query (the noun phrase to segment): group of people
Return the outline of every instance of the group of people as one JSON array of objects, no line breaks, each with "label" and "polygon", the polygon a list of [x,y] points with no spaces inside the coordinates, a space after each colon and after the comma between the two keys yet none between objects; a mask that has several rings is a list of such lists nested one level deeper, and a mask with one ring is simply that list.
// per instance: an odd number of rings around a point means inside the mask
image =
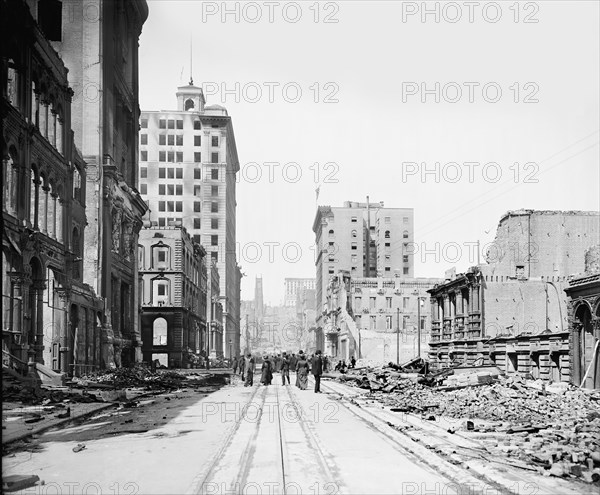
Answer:
[{"label": "group of people", "polygon": [[[309,359],[301,349],[297,354],[288,355],[285,351],[282,355],[271,356],[264,356],[261,368],[261,383],[266,386],[271,385],[274,372],[280,372],[282,377],[282,385],[290,385],[290,369],[296,371],[296,386],[302,390],[306,390],[308,385],[308,378],[309,370],[313,374],[315,381],[314,393],[321,393],[320,386],[320,380],[325,368],[322,352],[318,349]],[[238,369],[245,386],[252,386],[255,366],[255,359],[249,352],[245,357],[238,359],[234,358],[232,365],[234,374],[238,374]]]},{"label": "group of people", "polygon": [[347,366],[345,360],[340,360],[337,364],[334,369],[335,371],[339,371],[341,373],[346,373],[347,369],[351,369],[355,368],[356,362],[356,360],[353,355],[350,360],[350,364],[348,365]]}]

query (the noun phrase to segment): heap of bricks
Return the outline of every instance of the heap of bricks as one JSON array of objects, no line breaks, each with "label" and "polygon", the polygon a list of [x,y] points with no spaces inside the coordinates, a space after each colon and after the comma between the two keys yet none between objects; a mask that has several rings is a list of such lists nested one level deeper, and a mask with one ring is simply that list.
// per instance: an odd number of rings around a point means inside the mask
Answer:
[{"label": "heap of bricks", "polygon": [[424,419],[432,419],[438,416],[456,419],[462,430],[481,439],[489,452],[494,455],[504,455],[521,460],[548,476],[573,477],[590,482],[600,483],[600,393],[586,391],[564,384],[550,392],[543,386],[533,387],[534,383],[526,381],[517,376],[507,378],[502,376],[485,385],[486,379],[479,378],[466,381],[475,385],[451,389],[444,387],[432,388],[419,383],[422,379],[415,377],[402,378],[398,373],[379,370],[343,377],[346,383],[370,389],[369,399],[374,399],[398,412],[421,414]]}]

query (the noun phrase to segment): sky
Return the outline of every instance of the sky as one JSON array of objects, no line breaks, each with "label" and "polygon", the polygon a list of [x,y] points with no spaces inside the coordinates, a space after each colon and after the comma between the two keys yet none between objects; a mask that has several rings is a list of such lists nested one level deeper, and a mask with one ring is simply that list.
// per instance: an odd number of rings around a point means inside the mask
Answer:
[{"label": "sky", "polygon": [[477,263],[477,241],[482,261],[503,213],[522,208],[544,210],[600,210],[599,94],[600,52],[599,1],[481,2],[472,6],[467,2],[346,1],[336,2],[222,2],[149,0],[149,17],[143,28],[139,47],[140,101],[141,110],[176,109],[176,87],[188,83],[191,71],[195,84],[203,87],[208,104],[224,105],[232,118],[240,166],[237,188],[237,225],[238,261],[242,268],[242,300],[253,299],[255,276],[263,276],[265,302],[273,305],[283,302],[285,277],[315,277],[313,223],[318,205],[342,206],[344,201],[383,201],[386,207],[414,208],[416,277],[441,277],[452,266],[460,272]]}]

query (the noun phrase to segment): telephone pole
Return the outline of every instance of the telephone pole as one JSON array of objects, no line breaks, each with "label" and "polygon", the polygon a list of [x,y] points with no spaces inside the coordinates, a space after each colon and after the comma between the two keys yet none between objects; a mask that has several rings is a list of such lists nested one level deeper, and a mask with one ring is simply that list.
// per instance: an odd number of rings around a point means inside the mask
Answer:
[{"label": "telephone pole", "polygon": [[399,365],[399,339],[400,327],[399,323],[400,311],[399,306],[397,309],[397,349],[396,364]]}]

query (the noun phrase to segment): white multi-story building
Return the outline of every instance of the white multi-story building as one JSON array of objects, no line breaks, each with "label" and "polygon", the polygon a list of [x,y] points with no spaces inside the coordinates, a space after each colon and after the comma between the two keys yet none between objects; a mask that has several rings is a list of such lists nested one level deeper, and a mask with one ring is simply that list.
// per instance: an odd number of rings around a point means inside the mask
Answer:
[{"label": "white multi-story building", "polygon": [[239,306],[239,279],[241,275],[236,259],[236,173],[240,170],[232,123],[226,109],[218,105],[207,105],[201,88],[194,86],[191,80],[188,85],[177,88],[177,110],[143,111],[141,117],[140,146],[140,166],[139,189],[149,207],[149,220],[160,227],[181,223],[191,235],[193,240],[201,244],[218,268],[220,280],[220,295],[215,297],[223,304],[223,335],[225,352],[237,355],[239,351]]}]

